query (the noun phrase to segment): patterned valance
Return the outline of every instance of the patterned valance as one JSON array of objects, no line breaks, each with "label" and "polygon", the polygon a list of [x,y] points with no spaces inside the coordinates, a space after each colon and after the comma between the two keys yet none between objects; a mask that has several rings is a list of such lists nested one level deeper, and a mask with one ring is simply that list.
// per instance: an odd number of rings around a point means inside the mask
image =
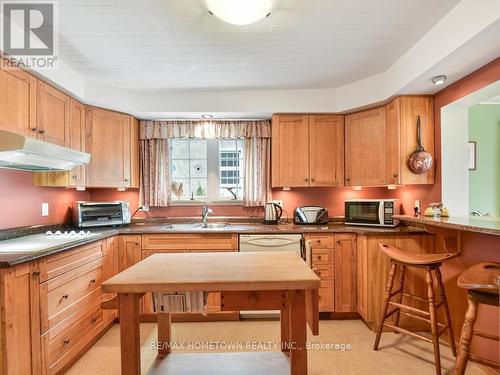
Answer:
[{"label": "patterned valance", "polygon": [[205,138],[209,139],[242,138],[271,138],[271,124],[269,120],[212,120],[208,121],[204,120],[177,120],[173,121],[140,121],[140,139],[161,139],[184,138]]}]

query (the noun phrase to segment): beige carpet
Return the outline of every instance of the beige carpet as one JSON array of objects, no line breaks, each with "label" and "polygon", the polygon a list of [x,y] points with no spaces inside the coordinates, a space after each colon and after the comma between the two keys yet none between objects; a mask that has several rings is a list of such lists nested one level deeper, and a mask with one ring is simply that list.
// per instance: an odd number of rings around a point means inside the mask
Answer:
[{"label": "beige carpet", "polygon": [[[434,374],[432,345],[417,339],[391,333],[383,334],[379,352],[373,351],[374,334],[359,320],[344,321],[334,321],[322,320],[320,324],[320,336],[308,336],[312,343],[338,344],[338,349],[327,349],[309,350],[308,357],[309,375],[350,374]],[[173,323],[173,340],[178,347],[173,352],[205,352],[210,350],[198,347],[200,341],[207,346],[210,341],[213,349],[221,351],[247,351],[245,345],[255,345],[257,350],[276,351],[273,344],[279,341],[279,321],[244,321],[238,322],[188,323]],[[120,374],[119,326],[115,325],[109,332],[86,353],[66,374],[72,375],[103,375]],[[156,341],[156,324],[141,324],[142,353],[142,371],[146,373],[156,355],[153,345]],[[454,362],[449,348],[442,344],[441,351],[443,374],[450,374]],[[468,375],[484,375],[483,371],[473,363],[470,363],[467,370]],[[231,350],[220,350],[223,346],[234,345]],[[345,345],[351,345],[349,350]]]}]

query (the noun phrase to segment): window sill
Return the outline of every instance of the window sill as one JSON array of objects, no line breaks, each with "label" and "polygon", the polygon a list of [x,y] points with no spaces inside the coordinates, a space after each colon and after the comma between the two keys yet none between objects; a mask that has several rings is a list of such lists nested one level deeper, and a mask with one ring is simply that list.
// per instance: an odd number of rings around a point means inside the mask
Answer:
[{"label": "window sill", "polygon": [[243,202],[240,200],[207,200],[203,201],[195,200],[194,201],[190,200],[177,200],[171,202],[170,206],[202,206],[206,205],[229,206],[242,206]]}]

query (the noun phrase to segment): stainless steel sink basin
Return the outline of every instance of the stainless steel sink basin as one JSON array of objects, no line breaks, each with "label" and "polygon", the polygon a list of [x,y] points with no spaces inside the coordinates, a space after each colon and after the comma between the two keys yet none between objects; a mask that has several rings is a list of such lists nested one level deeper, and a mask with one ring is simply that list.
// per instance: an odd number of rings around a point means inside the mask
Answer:
[{"label": "stainless steel sink basin", "polygon": [[200,229],[224,229],[230,226],[230,223],[208,223],[208,224],[200,226]]},{"label": "stainless steel sink basin", "polygon": [[162,227],[162,229],[167,230],[191,230],[212,229],[224,229],[230,226],[230,223],[208,223],[205,227],[203,224],[199,223],[191,223],[187,224],[169,224]]}]

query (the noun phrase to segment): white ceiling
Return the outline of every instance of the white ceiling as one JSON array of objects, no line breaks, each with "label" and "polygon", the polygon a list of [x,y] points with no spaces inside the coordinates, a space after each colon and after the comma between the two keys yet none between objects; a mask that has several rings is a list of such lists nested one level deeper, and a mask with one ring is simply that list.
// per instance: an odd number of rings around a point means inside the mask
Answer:
[{"label": "white ceiling", "polygon": [[64,0],[60,2],[60,58],[85,78],[129,90],[161,91],[166,90],[190,90],[326,88],[339,87],[384,72],[402,56],[460,1],[453,0],[280,0],[269,18],[250,26],[235,26],[227,24],[208,14],[203,0]]}]

